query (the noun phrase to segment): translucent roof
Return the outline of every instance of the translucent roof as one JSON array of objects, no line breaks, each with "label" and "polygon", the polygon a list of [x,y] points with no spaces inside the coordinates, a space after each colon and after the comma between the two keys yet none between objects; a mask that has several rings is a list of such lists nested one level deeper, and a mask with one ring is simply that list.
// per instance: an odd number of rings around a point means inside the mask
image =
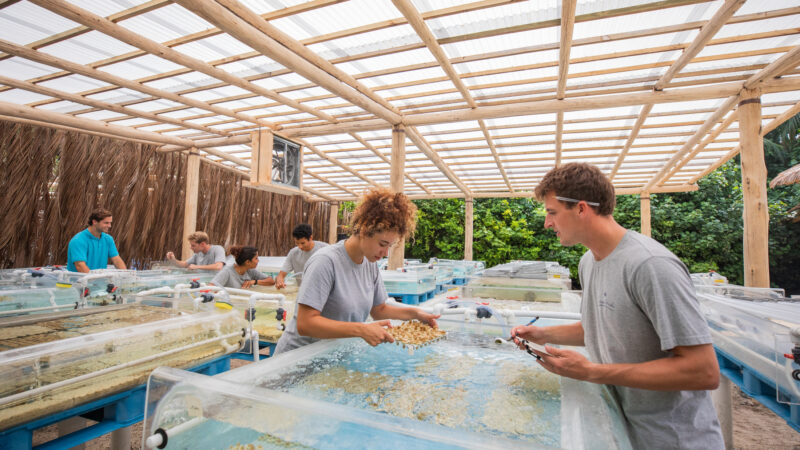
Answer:
[{"label": "translucent roof", "polygon": [[[210,0],[149,2],[145,0],[56,0],[46,8],[25,0],[0,4],[0,106],[5,108],[4,118],[15,120],[15,105],[50,113],[42,124],[62,125],[66,120],[79,130],[95,130],[106,125],[129,128],[118,136],[164,145],[164,150],[185,151],[175,140],[196,145],[205,157],[246,174],[250,169],[250,131],[266,128],[304,146],[303,179],[309,199],[348,200],[370,185],[388,185],[391,172],[392,126],[406,128],[405,191],[416,198],[442,194],[458,196],[499,196],[518,191],[530,191],[556,162],[587,161],[605,170],[622,193],[685,191],[739,147],[739,128],[735,97],[743,95],[743,87],[760,89],[764,131],[800,109],[799,34],[800,7],[795,0],[746,1],[731,16],[721,9],[725,1],[578,0],[574,17],[562,17],[561,1],[511,1],[408,0],[402,11],[390,0],[313,1],[309,0],[239,1],[239,7],[227,9]],[[572,36],[562,43],[562,20]],[[213,12],[199,10],[203,3]]]}]

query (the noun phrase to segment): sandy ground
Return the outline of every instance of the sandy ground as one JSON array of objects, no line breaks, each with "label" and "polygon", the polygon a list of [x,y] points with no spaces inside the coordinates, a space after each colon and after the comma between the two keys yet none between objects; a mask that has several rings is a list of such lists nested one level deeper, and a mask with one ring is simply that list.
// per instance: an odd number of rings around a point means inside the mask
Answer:
[{"label": "sandy ground", "polygon": [[[800,434],[787,425],[785,421],[756,401],[741,392],[738,388],[734,385],[732,396],[734,431],[734,448],[740,450],[800,450]],[[57,436],[57,429],[55,425],[38,430],[34,435],[34,446],[45,442]],[[110,435],[106,435],[85,444],[85,450],[102,450],[110,447]],[[131,437],[131,449],[140,450],[142,437],[142,422],[132,426]],[[250,363],[245,361],[233,359],[230,368],[236,368]],[[90,424],[95,422],[86,421]]]}]

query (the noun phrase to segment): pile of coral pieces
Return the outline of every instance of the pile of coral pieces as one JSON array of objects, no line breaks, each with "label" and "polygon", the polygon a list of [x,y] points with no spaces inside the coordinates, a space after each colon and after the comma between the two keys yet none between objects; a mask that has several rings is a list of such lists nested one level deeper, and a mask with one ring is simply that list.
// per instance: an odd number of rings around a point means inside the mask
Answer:
[{"label": "pile of coral pieces", "polygon": [[402,344],[417,347],[431,343],[444,338],[446,336],[446,332],[438,328],[434,328],[429,325],[415,320],[403,322],[400,326],[387,329],[394,339],[396,344]]}]

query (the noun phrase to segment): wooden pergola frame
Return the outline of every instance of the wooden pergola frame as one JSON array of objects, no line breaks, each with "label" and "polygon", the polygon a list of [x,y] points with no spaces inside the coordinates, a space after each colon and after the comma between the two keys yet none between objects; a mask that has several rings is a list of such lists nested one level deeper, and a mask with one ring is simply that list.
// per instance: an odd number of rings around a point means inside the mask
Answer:
[{"label": "wooden pergola frame", "polygon": [[[51,73],[26,80],[0,74],[0,95],[18,89],[45,97],[29,103],[0,102],[0,118],[161,145],[159,151],[189,153],[189,170],[196,171],[201,159],[245,176],[253,187],[332,203],[353,200],[368,186],[388,186],[415,198],[465,198],[468,233],[465,258],[471,259],[472,199],[490,197],[529,197],[546,170],[569,161],[589,160],[601,166],[614,183],[619,194],[641,195],[642,231],[649,234],[649,194],[697,190],[696,181],[740,153],[746,185],[745,214],[746,242],[747,284],[767,286],[765,176],[760,136],[800,110],[800,98],[759,103],[763,94],[800,92],[800,44],[785,45],[800,29],[766,27],[750,34],[720,33],[724,27],[800,16],[800,6],[738,14],[746,0],[727,0],[707,19],[575,38],[575,29],[599,21],[707,4],[708,0],[656,0],[602,11],[582,12],[578,0],[563,0],[556,16],[510,26],[478,27],[468,22],[460,34],[444,32],[438,22],[516,6],[519,0],[479,0],[439,10],[419,11],[410,0],[393,0],[396,16],[297,40],[277,25],[278,21],[322,13],[349,3],[344,0],[312,0],[287,8],[257,14],[235,0],[174,0],[176,4],[210,23],[212,28],[160,42],[124,26],[128,20],[157,15],[174,2],[156,0],[104,17],[62,0],[0,1],[0,10],[30,3],[78,24],[73,28],[24,44],[0,40],[0,63],[13,58],[55,68]],[[272,148],[256,146],[253,136],[276,134],[303,145],[302,185],[299,192],[270,184],[262,159]],[[47,49],[75,40],[95,30],[131,46],[133,50],[83,64]],[[404,26],[417,37],[391,46],[375,46],[328,58],[313,48]],[[212,60],[195,58],[180,49],[225,34],[253,50]],[[158,57],[180,67],[136,79],[117,76],[111,68],[148,55]],[[692,32],[693,38],[650,47],[629,46],[622,51],[602,51],[580,56],[579,49]],[[506,48],[455,57],[449,46],[508,36]],[[266,56],[281,68],[240,75],[225,66]],[[53,85],[73,74],[92,79],[105,86],[76,92]],[[212,82],[175,89],[158,88],[159,83],[192,74],[203,74]],[[516,42],[512,37],[557,27],[557,42]],[[739,51],[703,51],[780,37],[782,44]],[[357,71],[352,68],[372,59],[393,56],[399,63],[375,70]],[[717,105],[660,110],[661,105],[710,100]],[[269,89],[266,82],[294,74],[304,81]],[[235,86],[237,94],[202,100],[197,95]],[[117,101],[102,97],[124,87],[138,98]],[[402,54],[424,51],[432,58],[405,62]],[[601,111],[622,107],[638,108],[635,113],[606,115]],[[59,101],[81,106],[64,113],[52,110]],[[169,104],[156,109],[141,107],[153,100]],[[470,64],[491,63],[488,69],[469,70]],[[115,113],[95,120],[85,117],[104,112]],[[498,119],[533,116],[518,123]],[[524,55],[525,64],[504,62]],[[193,204],[190,188],[186,206]]]}]

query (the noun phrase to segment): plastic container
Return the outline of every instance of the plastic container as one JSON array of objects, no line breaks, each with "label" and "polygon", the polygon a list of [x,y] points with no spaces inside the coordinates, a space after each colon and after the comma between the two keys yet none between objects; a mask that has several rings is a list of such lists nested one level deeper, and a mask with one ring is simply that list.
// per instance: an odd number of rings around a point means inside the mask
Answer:
[{"label": "plastic container", "polygon": [[436,286],[435,274],[433,269],[415,270],[401,271],[404,269],[400,269],[395,271],[387,270],[381,270],[380,272],[387,294],[400,294],[405,295],[410,294],[414,295],[419,294],[423,294],[435,290]]},{"label": "plastic container", "polygon": [[255,445],[264,448],[308,446],[318,448],[630,448],[621,414],[603,386],[558,377],[543,370],[535,359],[511,345],[494,343],[496,332],[462,323],[450,328],[448,338],[418,350],[411,356],[404,348],[390,344],[371,347],[359,339],[323,341],[212,377],[205,377],[173,370],[156,370],[147,388],[151,414],[146,417],[143,449],[157,443],[162,434],[168,436],[166,448],[218,447]]},{"label": "plastic container", "polygon": [[246,324],[238,311],[217,311],[187,314],[175,309],[129,304],[66,312],[5,319],[0,322],[0,347],[7,350],[0,352],[0,429],[5,429],[143,384],[152,370],[157,366],[191,367],[240,349]]}]

